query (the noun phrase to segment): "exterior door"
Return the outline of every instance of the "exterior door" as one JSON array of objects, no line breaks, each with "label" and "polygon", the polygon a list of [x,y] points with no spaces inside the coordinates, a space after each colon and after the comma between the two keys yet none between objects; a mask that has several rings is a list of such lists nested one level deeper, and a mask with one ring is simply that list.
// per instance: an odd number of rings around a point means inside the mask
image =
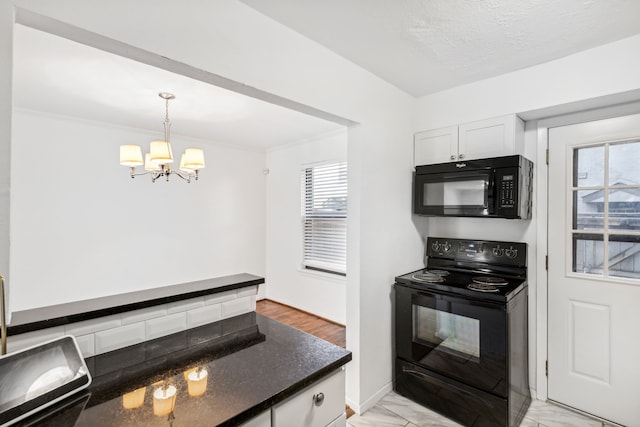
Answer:
[{"label": "exterior door", "polygon": [[626,426],[640,426],[640,115],[634,115],[549,129],[548,309],[548,399]]}]

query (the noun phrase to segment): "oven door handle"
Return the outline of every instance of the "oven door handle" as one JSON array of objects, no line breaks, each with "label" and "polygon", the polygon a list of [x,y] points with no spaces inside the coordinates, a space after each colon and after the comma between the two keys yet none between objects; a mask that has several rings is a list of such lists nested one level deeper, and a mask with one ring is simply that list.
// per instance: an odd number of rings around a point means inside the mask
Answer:
[{"label": "oven door handle", "polygon": [[[404,366],[402,368],[403,373],[406,373],[413,376],[431,383],[438,385],[439,380],[428,375],[422,372],[411,369]],[[460,393],[475,399],[481,398],[481,396],[478,396],[466,390],[451,383],[447,382],[447,386],[453,388]],[[481,399],[492,407],[495,407],[491,402],[486,399]]]},{"label": "oven door handle", "polygon": [[[454,303],[458,304],[478,307],[495,311],[506,312],[506,305],[501,305],[494,303],[469,298],[465,299],[458,295],[443,291],[438,291],[437,293],[433,293],[422,290],[418,291],[413,291],[411,300],[412,304],[428,307],[434,309],[438,309],[438,304],[450,304]],[[450,310],[446,310],[444,311],[451,312]]]}]

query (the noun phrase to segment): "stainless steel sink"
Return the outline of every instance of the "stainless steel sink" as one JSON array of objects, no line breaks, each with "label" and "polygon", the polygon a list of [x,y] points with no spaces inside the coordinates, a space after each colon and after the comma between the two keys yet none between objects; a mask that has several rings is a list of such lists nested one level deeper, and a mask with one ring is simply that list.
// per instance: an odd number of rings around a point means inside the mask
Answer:
[{"label": "stainless steel sink", "polygon": [[54,404],[79,391],[88,387],[92,381],[87,367],[75,340],[71,335],[60,338],[7,355],[0,358],[0,426],[12,424],[34,413]]}]

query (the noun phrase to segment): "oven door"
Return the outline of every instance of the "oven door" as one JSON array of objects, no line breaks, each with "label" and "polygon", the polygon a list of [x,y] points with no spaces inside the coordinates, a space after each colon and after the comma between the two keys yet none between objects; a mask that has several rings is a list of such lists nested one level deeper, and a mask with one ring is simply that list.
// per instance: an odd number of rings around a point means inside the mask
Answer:
[{"label": "oven door", "polygon": [[504,305],[462,298],[450,295],[419,290],[396,284],[396,347],[397,357],[442,375],[502,397],[506,397],[508,388],[507,379],[506,314]]},{"label": "oven door", "polygon": [[443,216],[475,216],[479,217],[493,215],[495,210],[494,193],[494,183],[492,170],[477,170],[465,172],[451,172],[428,174],[416,174],[414,180],[414,213],[422,215]]}]

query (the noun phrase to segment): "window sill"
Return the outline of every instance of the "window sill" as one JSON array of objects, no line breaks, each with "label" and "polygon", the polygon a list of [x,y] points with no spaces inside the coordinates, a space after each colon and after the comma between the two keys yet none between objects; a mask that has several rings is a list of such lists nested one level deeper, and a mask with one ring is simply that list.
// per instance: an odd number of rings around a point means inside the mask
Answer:
[{"label": "window sill", "polygon": [[311,277],[318,279],[331,281],[337,283],[343,283],[343,284],[347,282],[347,277],[335,274],[328,273],[320,271],[302,268],[299,268],[297,271],[303,275]]}]

